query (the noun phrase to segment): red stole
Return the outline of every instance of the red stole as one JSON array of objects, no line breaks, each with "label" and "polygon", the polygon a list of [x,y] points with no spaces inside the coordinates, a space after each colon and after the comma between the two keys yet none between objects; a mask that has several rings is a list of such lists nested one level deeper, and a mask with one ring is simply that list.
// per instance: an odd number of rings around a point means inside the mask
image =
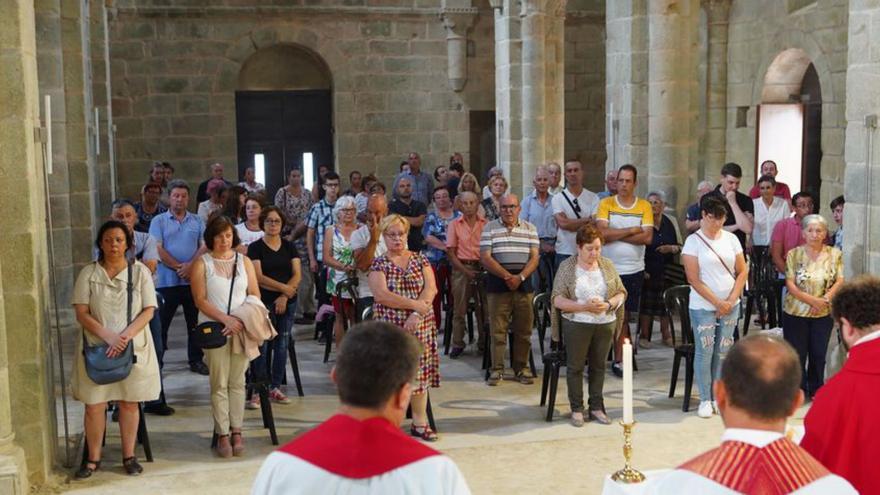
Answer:
[{"label": "red stole", "polygon": [[380,475],[431,456],[440,455],[440,453],[407,436],[399,429],[383,418],[377,417],[361,421],[343,414],[337,414],[320,425],[283,446],[278,451],[292,455],[338,476],[353,479],[362,479]]},{"label": "red stole", "polygon": [[736,441],[724,441],[720,447],[705,453],[683,464],[680,468],[712,480],[730,489],[741,493],[771,495],[790,493],[831,473],[805,451],[786,438],[781,438],[761,448],[747,443]]}]

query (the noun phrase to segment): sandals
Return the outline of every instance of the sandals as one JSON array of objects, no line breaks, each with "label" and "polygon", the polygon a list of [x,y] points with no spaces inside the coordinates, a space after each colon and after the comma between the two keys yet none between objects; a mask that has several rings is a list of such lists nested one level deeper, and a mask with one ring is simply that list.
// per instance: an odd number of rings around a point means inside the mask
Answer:
[{"label": "sandals", "polygon": [[438,435],[433,431],[429,425],[424,425],[418,426],[413,423],[411,426],[410,433],[413,436],[419,438],[424,441],[429,442],[433,442],[438,440]]},{"label": "sandals", "polygon": [[138,462],[136,456],[131,456],[123,459],[123,466],[125,470],[128,475],[137,476],[143,472],[143,468]]},{"label": "sandals", "polygon": [[[237,456],[243,456],[245,452],[245,448],[241,430],[237,432],[231,432],[232,442],[232,455]],[[233,440],[238,436],[238,441]]]},{"label": "sandals", "polygon": [[[101,462],[99,459],[98,461],[86,460],[81,466],[74,474],[75,479],[81,480],[91,477],[94,472],[100,469]],[[95,468],[90,468],[88,464],[93,464]]]},{"label": "sandals", "polygon": [[[214,448],[216,455],[222,458],[229,458],[233,456],[233,450],[231,445],[229,442],[229,435],[218,435],[217,442]],[[226,440],[226,444],[225,447],[221,441],[225,438]]]}]

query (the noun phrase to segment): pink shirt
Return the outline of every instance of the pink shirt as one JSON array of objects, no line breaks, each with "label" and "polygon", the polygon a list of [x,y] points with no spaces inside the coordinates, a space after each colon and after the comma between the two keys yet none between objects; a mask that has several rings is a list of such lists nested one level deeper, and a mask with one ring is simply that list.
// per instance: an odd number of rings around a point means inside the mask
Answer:
[{"label": "pink shirt", "polygon": [[805,244],[800,220],[795,217],[790,217],[778,222],[774,227],[771,239],[771,243],[781,242],[783,247],[783,259],[787,256],[788,252],[794,248]]},{"label": "pink shirt", "polygon": [[[775,191],[774,196],[783,198],[791,202],[791,195],[789,187],[787,184],[781,182],[777,182]],[[760,197],[759,185],[755,184],[749,192],[749,196],[753,199],[756,199]]]},{"label": "pink shirt", "polygon": [[480,257],[480,242],[483,228],[488,221],[478,215],[472,228],[467,222],[464,215],[448,223],[446,244],[448,248],[455,249],[455,254],[458,259],[462,261],[479,261]]}]

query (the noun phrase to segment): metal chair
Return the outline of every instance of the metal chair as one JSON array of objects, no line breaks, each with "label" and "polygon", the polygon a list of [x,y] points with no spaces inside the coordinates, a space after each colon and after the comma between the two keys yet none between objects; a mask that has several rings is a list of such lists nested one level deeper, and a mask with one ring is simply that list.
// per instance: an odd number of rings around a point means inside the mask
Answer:
[{"label": "metal chair", "polygon": [[682,408],[683,412],[687,412],[689,408],[693,383],[695,346],[693,330],[690,322],[688,309],[690,286],[681,285],[667,289],[663,296],[671,330],[674,340],[674,316],[678,314],[681,324],[681,344],[674,347],[674,357],[670,382],[669,398],[674,397],[675,390],[682,358],[685,358],[685,388]]},{"label": "metal chair", "polygon": [[546,331],[550,324],[550,313],[551,309],[549,292],[545,292],[538,294],[533,298],[533,302],[535,325],[538,333],[540,350],[542,355],[544,354],[544,342],[546,335]]},{"label": "metal chair", "polygon": [[[558,343],[551,345],[551,350],[542,354],[543,368],[543,372],[540,402],[541,407],[547,402],[547,410],[545,418],[546,422],[551,422],[553,417],[557,392],[559,378],[561,367],[567,363],[567,357],[562,334],[560,331]],[[558,309],[553,308],[552,310],[557,312],[557,317],[561,317],[560,313]]]},{"label": "metal chair", "polygon": [[[769,254],[763,256],[752,256],[749,261],[750,265],[750,286],[743,291],[744,307],[744,319],[742,331],[742,336],[747,336],[754,308],[756,310],[761,320],[769,324],[771,328],[777,326],[777,307],[779,303],[775,287],[775,283],[777,279],[776,271]],[[761,329],[766,328],[762,322]]]}]

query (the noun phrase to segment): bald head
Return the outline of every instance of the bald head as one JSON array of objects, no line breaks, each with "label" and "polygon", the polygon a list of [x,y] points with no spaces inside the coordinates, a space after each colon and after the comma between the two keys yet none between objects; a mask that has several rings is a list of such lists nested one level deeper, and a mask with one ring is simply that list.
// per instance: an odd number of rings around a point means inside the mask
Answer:
[{"label": "bald head", "polygon": [[769,421],[785,420],[799,404],[801,378],[802,374],[799,359],[795,351],[788,343],[781,339],[760,334],[753,334],[741,339],[733,345],[722,365],[721,382],[726,391],[729,405],[740,410],[756,420]]}]

